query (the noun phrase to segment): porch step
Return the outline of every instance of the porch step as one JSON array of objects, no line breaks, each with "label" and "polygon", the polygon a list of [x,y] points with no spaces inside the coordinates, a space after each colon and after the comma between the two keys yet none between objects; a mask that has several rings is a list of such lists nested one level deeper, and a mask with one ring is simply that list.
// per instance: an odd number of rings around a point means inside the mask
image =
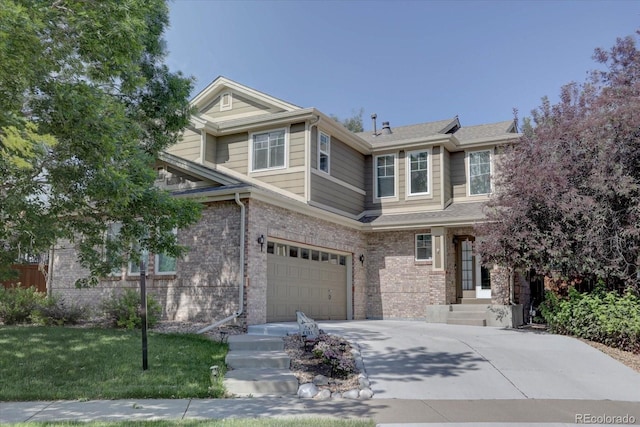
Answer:
[{"label": "porch step", "polygon": [[228,338],[229,351],[280,351],[284,350],[284,340],[278,336],[244,335],[233,335]]},{"label": "porch step", "polygon": [[460,304],[469,305],[474,305],[478,304],[483,305],[491,305],[491,299],[489,298],[464,298],[464,297],[460,299]]},{"label": "porch step", "polygon": [[253,396],[271,396],[296,395],[298,388],[298,381],[294,374],[288,370],[267,368],[269,369],[244,369],[227,371],[224,381],[224,385],[227,392],[240,397]]},{"label": "porch step", "polygon": [[242,369],[246,368],[255,369],[269,368],[276,369],[284,369],[288,370],[290,367],[290,357],[283,351],[272,351],[232,351],[228,352],[225,361],[228,367],[234,369]]},{"label": "porch step", "polygon": [[255,325],[250,325],[248,328],[248,335],[263,335],[283,337],[288,335],[297,333],[300,330],[296,322],[282,322],[280,323],[274,323]]},{"label": "porch step", "polygon": [[447,324],[477,326],[486,326],[486,314],[487,306],[478,304],[466,304],[468,305],[459,304],[457,305],[451,305],[447,318]]}]

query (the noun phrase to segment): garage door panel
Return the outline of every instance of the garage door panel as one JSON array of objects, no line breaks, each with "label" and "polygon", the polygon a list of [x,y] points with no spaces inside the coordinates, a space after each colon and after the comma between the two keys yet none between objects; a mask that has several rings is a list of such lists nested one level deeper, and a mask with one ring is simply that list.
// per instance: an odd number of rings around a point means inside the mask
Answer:
[{"label": "garage door panel", "polygon": [[297,258],[267,254],[267,321],[295,321],[295,310],[300,310],[312,318],[319,320],[337,319],[336,320],[346,319],[346,288],[347,282],[346,278],[347,270],[346,266],[327,262],[322,262],[310,259]]}]

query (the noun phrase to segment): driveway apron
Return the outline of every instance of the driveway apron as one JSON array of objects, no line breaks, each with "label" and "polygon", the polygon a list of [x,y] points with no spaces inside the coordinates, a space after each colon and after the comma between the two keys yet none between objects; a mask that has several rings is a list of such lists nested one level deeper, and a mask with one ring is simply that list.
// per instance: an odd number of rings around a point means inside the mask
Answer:
[{"label": "driveway apron", "polygon": [[612,400],[640,402],[640,374],[627,367],[596,349],[574,338],[526,330],[434,324],[417,321],[371,321],[319,322],[322,329],[345,337],[360,345],[366,370],[372,383],[374,398],[389,399],[445,399],[462,400],[491,399],[573,399]]}]

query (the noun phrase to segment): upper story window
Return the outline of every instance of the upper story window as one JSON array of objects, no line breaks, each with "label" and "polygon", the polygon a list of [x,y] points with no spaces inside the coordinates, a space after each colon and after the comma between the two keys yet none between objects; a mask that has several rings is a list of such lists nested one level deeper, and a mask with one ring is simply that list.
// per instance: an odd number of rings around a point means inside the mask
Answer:
[{"label": "upper story window", "polygon": [[251,146],[252,156],[252,171],[281,168],[285,168],[285,155],[286,151],[285,140],[285,129],[262,133],[256,133],[252,135],[252,142]]},{"label": "upper story window", "polygon": [[384,155],[376,156],[375,161],[376,188],[375,193],[377,198],[391,197],[395,197],[395,154]]},{"label": "upper story window", "polygon": [[331,139],[330,136],[320,131],[318,141],[318,169],[328,174],[330,170],[330,143]]},{"label": "upper story window", "polygon": [[224,111],[233,109],[232,108],[232,94],[228,92],[221,94],[220,103],[220,111]]},{"label": "upper story window", "polygon": [[469,188],[469,195],[481,195],[491,193],[491,150],[486,150],[482,151],[468,152],[468,166]]},{"label": "upper story window", "polygon": [[425,261],[432,260],[432,238],[431,234],[416,234],[415,241],[415,260]]},{"label": "upper story window", "polygon": [[430,170],[429,166],[430,160],[430,150],[424,150],[422,151],[418,151],[408,152],[406,159],[407,164],[406,168],[407,172],[407,189],[408,195],[422,195],[430,193]]}]

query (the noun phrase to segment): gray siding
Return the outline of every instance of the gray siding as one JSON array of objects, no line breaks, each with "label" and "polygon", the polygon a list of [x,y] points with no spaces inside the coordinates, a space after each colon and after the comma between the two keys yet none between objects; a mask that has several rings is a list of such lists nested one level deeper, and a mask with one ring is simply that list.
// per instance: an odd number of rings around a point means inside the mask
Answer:
[{"label": "gray siding", "polygon": [[[331,136],[330,155],[330,175],[360,189],[364,189],[365,183],[365,156],[347,145],[338,138]],[[317,169],[318,165],[318,131],[317,127],[313,127],[311,134],[311,167]]]},{"label": "gray siding", "polygon": [[442,173],[443,185],[443,198],[442,196],[443,203],[447,203],[452,197],[451,170],[450,161],[450,153],[446,149],[442,148],[442,161],[443,169]]},{"label": "gray siding", "polygon": [[239,134],[227,135],[218,137],[215,145],[216,147],[216,153],[215,155],[216,163],[240,173],[247,174],[248,172],[248,133],[244,132]]},{"label": "gray siding", "polygon": [[204,156],[206,161],[213,163],[217,162],[216,161],[216,151],[217,139],[214,135],[206,134],[205,151]]},{"label": "gray siding", "polygon": [[264,105],[248,98],[242,96],[232,92],[232,109],[223,111],[220,111],[220,96],[216,97],[212,102],[204,107],[201,112],[213,118],[222,120],[231,119],[235,116],[242,116],[254,114],[257,115],[261,114],[281,112],[285,110],[275,108],[270,106]]},{"label": "gray siding", "polygon": [[296,172],[294,173],[286,173],[256,177],[255,178],[261,181],[275,186],[298,195],[304,197],[304,182],[305,176],[304,172]]},{"label": "gray siding", "polygon": [[305,162],[305,124],[303,123],[291,125],[289,133],[289,167],[295,167],[304,166]]},{"label": "gray siding", "polygon": [[465,152],[456,152],[450,154],[451,179],[451,183],[453,190],[453,198],[463,198],[467,196],[465,162]]},{"label": "gray siding", "polygon": [[323,204],[342,211],[355,215],[359,214],[363,211],[365,202],[365,196],[344,186],[329,180],[319,175],[311,174],[311,201]]},{"label": "gray siding", "polygon": [[200,157],[200,149],[201,137],[199,132],[194,129],[187,128],[179,139],[179,142],[165,150],[169,153],[188,160],[194,161]]}]

